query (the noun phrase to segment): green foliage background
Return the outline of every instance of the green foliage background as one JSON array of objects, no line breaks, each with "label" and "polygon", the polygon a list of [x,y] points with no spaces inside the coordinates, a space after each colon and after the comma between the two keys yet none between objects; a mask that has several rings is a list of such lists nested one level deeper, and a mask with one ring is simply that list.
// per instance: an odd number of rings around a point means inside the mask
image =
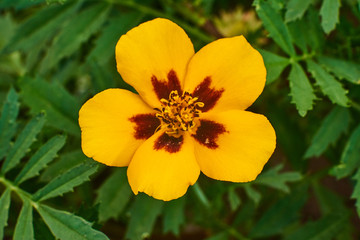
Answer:
[{"label": "green foliage background", "polygon": [[[0,239],[75,239],[204,239],[211,240],[244,239],[358,239],[360,235],[360,59],[360,0],[258,0],[254,1],[178,0],[108,0],[104,1],[86,0],[0,0],[0,100],[2,107],[0,122]],[[263,55],[268,72],[266,89],[251,109],[268,117],[277,132],[277,149],[264,170],[254,182],[243,184],[214,181],[202,175],[196,185],[190,188],[185,196],[177,200],[166,202],[155,200],[143,194],[133,195],[127,182],[125,169],[105,167],[85,157],[80,149],[80,132],[77,121],[79,107],[90,97],[104,89],[115,87],[133,90],[116,72],[114,50],[119,37],[137,24],[156,17],[165,17],[177,23],[187,31],[197,50],[217,38],[243,34]]]}]

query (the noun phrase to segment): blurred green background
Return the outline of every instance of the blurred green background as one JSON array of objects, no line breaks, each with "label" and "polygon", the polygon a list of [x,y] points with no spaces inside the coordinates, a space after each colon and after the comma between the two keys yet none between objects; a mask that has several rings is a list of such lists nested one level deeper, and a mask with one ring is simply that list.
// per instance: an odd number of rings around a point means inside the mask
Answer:
[{"label": "blurred green background", "polygon": [[[0,102],[2,106],[0,121],[0,239],[148,239],[205,239],[210,240],[245,239],[359,239],[360,231],[360,0],[259,0],[255,1],[225,0],[137,0],[77,0],[0,0]],[[182,198],[168,202],[159,201],[142,194],[134,196],[127,183],[126,169],[106,167],[84,157],[80,147],[80,130],[77,122],[79,107],[89,98],[102,90],[113,87],[135,91],[122,80],[116,70],[115,45],[120,36],[138,24],[157,17],[168,18],[184,28],[197,49],[218,38],[242,35],[263,55],[268,74],[264,92],[249,110],[266,115],[277,132],[277,149],[255,182],[248,183],[234,183],[215,181],[201,175],[196,185]]]}]

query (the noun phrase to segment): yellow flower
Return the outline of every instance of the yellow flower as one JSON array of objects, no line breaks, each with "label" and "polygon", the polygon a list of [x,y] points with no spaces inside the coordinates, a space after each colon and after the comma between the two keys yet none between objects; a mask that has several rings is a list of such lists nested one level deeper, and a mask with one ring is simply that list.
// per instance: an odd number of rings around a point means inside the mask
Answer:
[{"label": "yellow flower", "polygon": [[117,68],[123,79],[137,90],[138,95],[122,89],[108,89],[94,96],[83,105],[79,114],[79,122],[82,132],[82,148],[85,155],[109,166],[128,167],[127,172],[129,183],[134,193],[143,192],[155,198],[167,201],[181,197],[186,193],[188,187],[196,182],[201,171],[208,177],[219,180],[235,182],[246,182],[254,180],[274,151],[276,139],[274,130],[266,117],[245,110],[255,101],[264,88],[266,73],[262,57],[242,36],[221,39],[208,44],[195,54],[192,43],[184,31],[177,24],[165,19],[156,19],[144,23],[134,28],[120,38],[116,47]]}]

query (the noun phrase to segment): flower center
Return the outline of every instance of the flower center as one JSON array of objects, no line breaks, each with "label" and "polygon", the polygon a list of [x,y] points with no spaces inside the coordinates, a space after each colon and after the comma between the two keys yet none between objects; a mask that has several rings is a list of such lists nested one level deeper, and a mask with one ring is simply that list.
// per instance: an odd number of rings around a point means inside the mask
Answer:
[{"label": "flower center", "polygon": [[202,111],[198,109],[204,107],[204,102],[198,102],[198,97],[193,97],[190,93],[185,91],[180,97],[177,90],[170,92],[168,100],[163,98],[159,101],[163,104],[162,105],[161,109],[154,108],[159,112],[155,115],[161,122],[159,128],[165,129],[165,132],[169,135],[175,137],[180,137],[184,131],[188,131],[192,134],[195,134],[197,127],[199,127],[200,123],[198,119],[199,115]]}]

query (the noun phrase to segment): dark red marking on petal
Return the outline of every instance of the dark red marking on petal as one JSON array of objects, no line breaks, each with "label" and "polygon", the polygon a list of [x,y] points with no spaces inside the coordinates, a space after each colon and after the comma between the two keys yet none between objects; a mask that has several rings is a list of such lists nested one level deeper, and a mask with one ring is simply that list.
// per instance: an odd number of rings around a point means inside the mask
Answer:
[{"label": "dark red marking on petal", "polygon": [[180,82],[175,71],[174,70],[170,70],[167,76],[168,81],[162,80],[158,80],[158,78],[157,77],[153,75],[151,79],[152,84],[155,92],[159,100],[163,98],[168,99],[170,94],[172,90],[177,90],[179,95],[181,96],[182,94],[182,90]]},{"label": "dark red marking on petal", "polygon": [[198,97],[199,101],[204,103],[204,107],[198,109],[202,111],[202,112],[206,112],[213,108],[222,95],[224,91],[223,87],[222,89],[217,90],[214,88],[210,88],[211,82],[211,77],[208,76],[196,87],[192,94],[193,97]]},{"label": "dark red marking on petal", "polygon": [[200,126],[198,127],[195,135],[192,135],[195,139],[197,141],[201,144],[211,149],[215,149],[218,148],[217,140],[219,135],[224,133],[227,132],[224,126],[224,125],[208,120],[200,120]]},{"label": "dark red marking on petal", "polygon": [[152,136],[153,135],[160,124],[161,123],[159,119],[154,115],[156,114],[138,114],[128,119],[132,122],[135,123],[134,130],[135,130],[134,135],[136,139],[140,140],[144,139],[145,140]]},{"label": "dark red marking on petal", "polygon": [[156,150],[164,149],[166,151],[170,153],[174,153],[179,152],[184,141],[183,136],[181,136],[177,138],[169,135],[165,133],[164,133],[155,141],[154,148]]}]

